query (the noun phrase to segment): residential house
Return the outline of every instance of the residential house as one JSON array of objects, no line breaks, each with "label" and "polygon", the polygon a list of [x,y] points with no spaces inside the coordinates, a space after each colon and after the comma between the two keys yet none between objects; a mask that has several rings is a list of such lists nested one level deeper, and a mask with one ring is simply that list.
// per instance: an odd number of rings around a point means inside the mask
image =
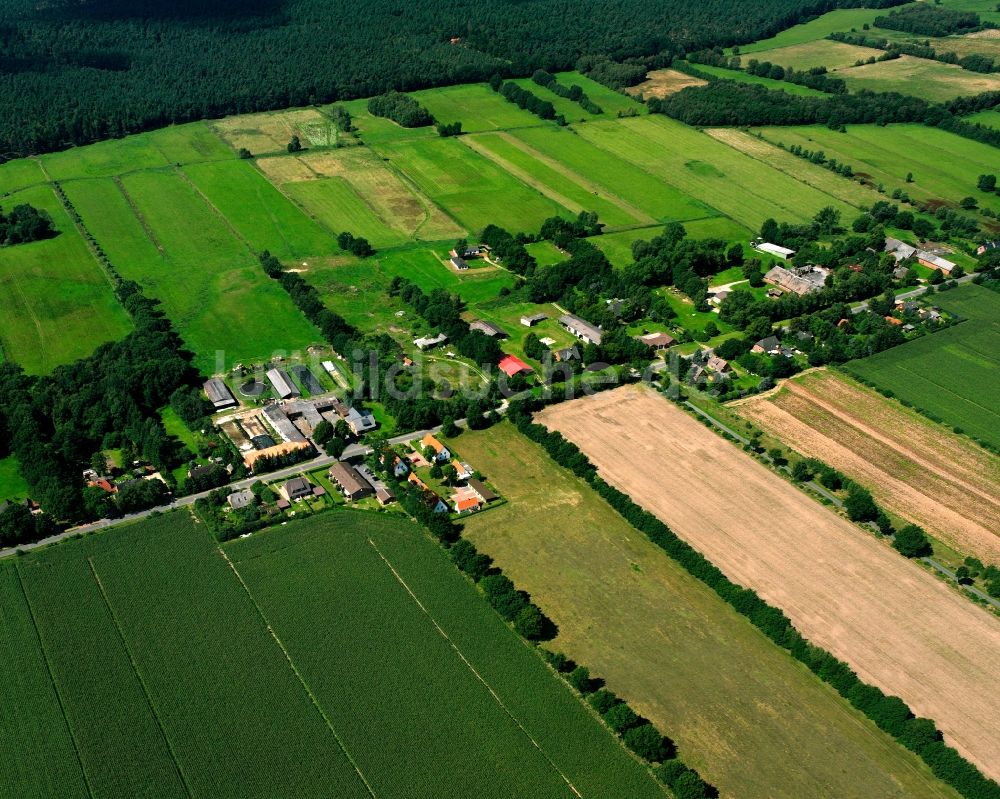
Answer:
[{"label": "residential house", "polygon": [[395,456],[393,460],[393,473],[396,478],[400,479],[409,473],[410,469],[405,460],[397,456]]},{"label": "residential house", "polygon": [[675,339],[671,336],[662,332],[657,332],[639,336],[638,340],[654,351],[660,351],[666,349],[675,343]]},{"label": "residential house", "polygon": [[390,488],[385,487],[383,488],[376,489],[376,499],[381,506],[385,506],[396,500],[395,495]]},{"label": "residential house", "polygon": [[530,328],[544,320],[547,319],[547,315],[543,313],[539,313],[531,315],[525,315],[520,318],[520,322],[522,325]]},{"label": "residential house", "polygon": [[480,480],[475,478],[469,478],[467,482],[468,487],[483,503],[487,504],[500,498]]},{"label": "residential house", "polygon": [[486,320],[478,320],[470,324],[470,331],[479,331],[488,336],[502,339],[507,337],[507,333],[500,327]]},{"label": "residential house", "polygon": [[350,501],[356,501],[372,494],[374,490],[362,477],[354,467],[345,462],[340,461],[332,465],[328,473],[329,479],[337,485],[343,495]]},{"label": "residential house", "polygon": [[706,369],[722,374],[724,374],[732,370],[729,364],[725,359],[713,354],[708,360],[706,364]]},{"label": "residential house", "polygon": [[893,270],[893,278],[897,280],[902,280],[906,278],[909,272],[909,268],[904,266],[900,266]]},{"label": "residential house", "polygon": [[204,383],[204,389],[209,400],[217,411],[235,407],[238,403],[231,391],[221,378],[214,377]]},{"label": "residential house", "polygon": [[752,247],[757,250],[774,256],[783,260],[787,260],[795,254],[795,251],[769,242],[753,242]]},{"label": "residential house", "polygon": [[227,498],[227,502],[231,509],[236,510],[240,510],[252,506],[255,501],[255,496],[249,488],[237,492],[231,493]]},{"label": "residential house", "polygon": [[457,498],[454,506],[455,512],[459,514],[468,513],[472,513],[480,510],[482,506],[480,500],[475,497],[466,497],[464,498]]},{"label": "residential house", "polygon": [[758,341],[753,345],[750,351],[758,354],[763,353],[770,354],[774,354],[780,351],[780,343],[777,337],[772,335]]},{"label": "residential house", "polygon": [[377,424],[372,413],[366,409],[361,410],[351,407],[344,419],[347,425],[355,436],[359,436],[376,428]]},{"label": "residential house", "polygon": [[1000,248],[1000,241],[988,241],[978,246],[976,252],[977,256],[981,256],[992,250]]},{"label": "residential house", "polygon": [[465,261],[463,257],[457,255],[450,258],[450,262],[453,267],[458,271],[467,271],[469,268],[469,264]]},{"label": "residential house", "polygon": [[498,366],[508,377],[512,377],[518,374],[531,374],[534,370],[521,359],[513,355],[507,354],[499,361]]},{"label": "residential house", "polygon": [[434,458],[437,462],[442,463],[449,461],[452,457],[451,451],[446,447],[432,434],[428,432],[421,440],[421,449],[425,449],[430,448],[435,453]]},{"label": "residential house", "polygon": [[278,492],[288,503],[307,496],[312,496],[313,492],[313,487],[309,480],[304,477],[297,477],[289,480],[282,484]]},{"label": "residential house", "polygon": [[452,465],[456,470],[456,476],[458,480],[466,480],[473,476],[473,472],[472,467],[467,463],[463,462],[456,458],[451,461]]},{"label": "residential house", "polygon": [[708,299],[709,304],[716,307],[720,306],[725,299],[731,293],[729,289],[720,289],[713,291],[709,290],[711,292]]},{"label": "residential house", "polygon": [[213,473],[215,466],[210,464],[211,465],[203,465],[194,467],[188,470],[187,475],[188,479],[196,479],[209,476]]},{"label": "residential house", "polygon": [[602,339],[602,332],[600,328],[572,314],[565,314],[559,318],[559,322],[573,335],[587,343],[594,344],[600,346]]},{"label": "residential house", "polygon": [[285,399],[302,396],[293,383],[289,375],[283,369],[273,368],[266,372],[266,376],[273,387],[275,394],[281,399]]},{"label": "residential house", "polygon": [[581,354],[578,347],[574,345],[570,347],[556,350],[553,353],[556,361],[562,363],[576,360],[577,361],[581,360]]},{"label": "residential house", "polygon": [[432,348],[447,341],[448,337],[444,333],[440,333],[433,337],[422,337],[414,339],[413,343],[421,350],[424,350]]}]

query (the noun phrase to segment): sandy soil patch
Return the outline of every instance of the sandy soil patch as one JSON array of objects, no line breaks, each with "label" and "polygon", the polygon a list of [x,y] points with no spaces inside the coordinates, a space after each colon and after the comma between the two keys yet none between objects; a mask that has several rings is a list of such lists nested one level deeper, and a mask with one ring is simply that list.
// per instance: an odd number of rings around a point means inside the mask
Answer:
[{"label": "sandy soil patch", "polygon": [[1000,779],[1000,693],[994,689],[1000,679],[1000,626],[995,618],[861,530],[818,503],[652,391],[639,387],[628,387],[546,409],[538,420],[576,442],[598,467],[602,475],[664,521],[738,583],[754,588],[769,602],[783,609],[805,636],[849,663],[863,679],[903,698],[917,714],[935,719],[948,741],[992,777]]},{"label": "sandy soil patch", "polygon": [[1000,557],[1000,458],[839,375],[824,371],[786,382],[783,390],[738,403],[739,412],[805,455],[822,459],[869,488],[888,509],[920,525],[957,550],[997,563]]},{"label": "sandy soil patch", "polygon": [[673,69],[660,69],[648,73],[647,78],[643,83],[627,88],[626,92],[632,96],[654,97],[662,98],[688,87],[706,85],[708,81]]}]

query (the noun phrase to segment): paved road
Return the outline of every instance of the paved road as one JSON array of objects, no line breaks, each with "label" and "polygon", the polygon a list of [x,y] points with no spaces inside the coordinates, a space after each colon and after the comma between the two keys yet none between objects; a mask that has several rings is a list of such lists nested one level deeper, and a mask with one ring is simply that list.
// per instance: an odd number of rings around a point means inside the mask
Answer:
[{"label": "paved road", "polygon": [[[908,300],[926,293],[928,287],[926,285],[895,295],[897,301]],[[865,301],[851,308],[852,315],[868,309],[869,301]],[[973,274],[967,274],[960,278],[955,279],[955,282],[961,284],[972,280],[976,276]]]},{"label": "paved road", "polygon": [[[181,497],[167,505],[149,509],[114,519],[104,519],[74,528],[36,542],[0,550],[0,557],[5,557],[13,554],[18,550],[26,551],[58,542],[80,534],[86,534],[109,527],[144,519],[155,512],[162,512],[192,506],[197,500],[208,496],[213,491],[205,491],[199,493]],[[264,475],[251,477],[229,484],[228,488],[232,491],[239,491],[262,479],[269,482],[293,477],[306,472],[330,466],[339,459],[332,456],[322,455],[309,461],[302,462]],[[430,429],[407,433],[387,440],[390,445],[397,445],[416,438],[420,438],[428,432],[438,433],[442,428],[438,426]],[[361,444],[352,444],[345,449],[341,459],[347,459],[371,453],[371,448]],[[464,425],[464,419],[456,424]]]}]

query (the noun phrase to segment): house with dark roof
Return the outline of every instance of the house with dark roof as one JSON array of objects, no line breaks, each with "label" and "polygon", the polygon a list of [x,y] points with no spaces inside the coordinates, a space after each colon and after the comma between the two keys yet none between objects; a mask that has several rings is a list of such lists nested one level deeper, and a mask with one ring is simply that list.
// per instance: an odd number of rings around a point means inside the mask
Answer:
[{"label": "house with dark roof", "polygon": [[498,495],[486,486],[481,480],[474,478],[468,478],[467,485],[478,498],[484,503],[488,503],[499,499]]},{"label": "house with dark roof", "polygon": [[661,332],[657,332],[644,335],[638,337],[638,340],[654,351],[659,351],[667,348],[674,344],[675,340],[671,335]]},{"label": "house with dark roof", "polygon": [[578,347],[574,345],[570,347],[556,350],[554,352],[554,357],[557,362],[563,363],[576,360],[577,361],[581,360],[581,354]]},{"label": "house with dark roof", "polygon": [[239,404],[232,393],[221,378],[214,377],[204,383],[204,390],[209,400],[213,405],[216,411],[222,410],[234,407]]},{"label": "house with dark roof", "polygon": [[750,352],[758,354],[764,353],[769,355],[780,351],[780,343],[777,337],[772,335],[757,341],[752,347]]},{"label": "house with dark roof", "polygon": [[507,337],[507,333],[500,327],[486,320],[476,320],[470,324],[470,331],[479,331],[488,336],[502,339]]},{"label": "house with dark roof", "polygon": [[303,477],[296,477],[286,481],[277,491],[286,501],[291,502],[304,497],[313,495],[313,487],[309,480]]},{"label": "house with dark roof", "polygon": [[344,462],[337,462],[330,467],[328,474],[330,480],[335,483],[346,498],[352,502],[373,494],[373,489],[362,477],[354,467]]},{"label": "house with dark roof", "polygon": [[465,261],[463,257],[457,255],[451,257],[450,260],[451,265],[458,271],[465,271],[469,269],[469,264]]}]

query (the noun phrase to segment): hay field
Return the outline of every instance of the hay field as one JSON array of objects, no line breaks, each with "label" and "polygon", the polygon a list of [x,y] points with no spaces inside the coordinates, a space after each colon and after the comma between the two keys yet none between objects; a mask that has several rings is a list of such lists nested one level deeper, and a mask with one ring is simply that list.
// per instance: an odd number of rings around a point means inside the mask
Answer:
[{"label": "hay field", "polygon": [[628,387],[547,409],[539,418],[579,445],[608,480],[659,517],[736,582],[755,589],[764,599],[782,609],[809,640],[827,649],[852,666],[861,678],[902,699],[919,715],[935,719],[948,742],[993,778],[1000,776],[1000,693],[986,689],[1000,680],[1000,627],[991,615],[761,465],[653,391],[639,387]]},{"label": "hay field", "polygon": [[914,94],[931,101],[942,102],[965,96],[1000,90],[1000,77],[968,71],[958,66],[905,55],[893,60],[842,70],[837,76],[844,79],[851,91],[867,89],[878,92],[898,92],[904,94]]},{"label": "hay field", "polygon": [[835,796],[839,799],[952,795],[915,758],[858,715],[847,703],[773,644],[704,585],[690,576],[618,515],[588,485],[554,463],[545,452],[506,423],[485,431],[463,432],[453,447],[494,482],[509,503],[465,520],[465,534],[494,559],[517,584],[526,589],[560,628],[552,646],[590,667],[637,710],[659,724],[678,742],[681,756],[717,786],[724,797],[744,799]]},{"label": "hay field", "polygon": [[806,71],[813,67],[824,66],[831,71],[851,67],[859,60],[865,60],[873,56],[877,58],[883,54],[881,50],[853,45],[826,39],[820,39],[815,41],[787,46],[771,50],[754,51],[752,56],[745,57],[744,62],[752,57],[760,61],[768,61],[786,68],[792,68],[798,71]]},{"label": "hay field", "polygon": [[303,146],[330,146],[336,143],[338,133],[332,121],[313,107],[227,117],[213,123],[215,129],[234,151],[245,148],[255,155],[285,151],[292,136],[299,136]]},{"label": "hay field", "polygon": [[89,355],[101,344],[122,338],[131,330],[131,321],[116,299],[108,277],[89,249],[58,198],[48,186],[37,186],[0,199],[0,206],[7,212],[16,204],[26,203],[45,211],[51,216],[58,235],[50,239],[0,248],[0,355],[17,362],[30,374],[46,374],[56,367]]},{"label": "hay field", "polygon": [[689,87],[707,85],[705,80],[671,68],[654,70],[648,73],[645,82],[626,88],[627,93],[636,97],[649,97],[663,98]]},{"label": "hay field", "polygon": [[972,554],[987,562],[1000,562],[1000,459],[966,439],[836,372],[812,371],[788,381],[778,391],[735,403],[740,413],[802,454],[823,460],[870,489],[878,501],[898,515],[921,526],[961,553]]}]

